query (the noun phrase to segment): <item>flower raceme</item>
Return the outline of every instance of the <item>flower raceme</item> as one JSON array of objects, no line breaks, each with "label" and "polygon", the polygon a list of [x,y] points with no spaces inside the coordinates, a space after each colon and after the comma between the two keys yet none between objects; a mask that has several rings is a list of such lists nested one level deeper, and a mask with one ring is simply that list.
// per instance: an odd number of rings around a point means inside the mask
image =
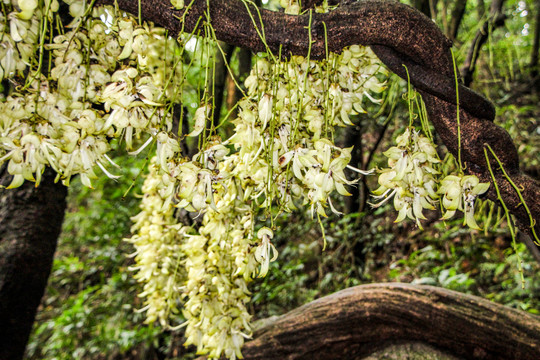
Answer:
[{"label": "flower raceme", "polygon": [[[174,95],[171,89],[179,75],[177,62],[172,56],[179,48],[178,43],[168,40],[163,29],[159,30],[146,24],[140,25],[130,17],[116,14],[113,9],[96,8],[89,12],[84,27],[73,26],[81,21],[81,16],[87,12],[88,2],[81,0],[63,0],[68,6],[75,21],[69,26],[76,29],[53,37],[45,31],[38,36],[38,25],[51,20],[59,7],[58,1],[12,0],[5,1],[0,14],[0,29],[2,36],[0,47],[0,79],[11,78],[16,83],[22,79],[23,71],[29,72],[27,84],[21,84],[0,103],[0,111],[4,114],[0,126],[0,163],[8,162],[8,172],[15,177],[9,187],[16,187],[26,180],[40,182],[41,174],[46,166],[52,167],[58,174],[57,179],[68,185],[73,175],[80,175],[84,185],[91,187],[91,181],[97,177],[94,168],[98,167],[111,179],[117,178],[106,167],[113,164],[107,155],[112,138],[123,138],[129,151],[135,139],[145,136],[149,145],[160,132],[169,132],[172,127],[172,114],[166,110]],[[50,36],[42,40],[44,49],[51,51],[52,59],[49,77],[40,74],[42,69],[27,66],[38,50],[39,36]],[[173,145],[172,140],[160,148],[167,150]],[[112,23],[108,26],[103,19],[112,16]],[[165,75],[162,69],[167,69],[171,74]],[[171,156],[161,156],[169,161]],[[164,79],[169,79],[167,87]]]},{"label": "flower raceme", "polygon": [[377,208],[393,198],[394,208],[399,212],[395,222],[399,222],[407,218],[414,220],[419,228],[422,228],[420,220],[426,219],[423,213],[424,210],[435,210],[435,203],[440,200],[441,208],[446,211],[441,219],[445,220],[450,218],[459,210],[464,212],[464,224],[474,229],[479,229],[474,217],[474,203],[477,196],[486,192],[489,187],[489,183],[480,183],[476,176],[448,175],[439,184],[437,177],[441,173],[435,168],[442,162],[438,159],[436,150],[430,139],[409,127],[405,132],[396,138],[396,145],[383,153],[388,159],[388,168],[380,170],[378,180],[380,187],[373,192],[375,198],[379,202],[372,205]]},{"label": "flower raceme", "polygon": [[[183,314],[186,319],[186,344],[194,344],[200,353],[216,359],[223,354],[232,359],[241,357],[240,347],[251,332],[247,307],[250,297],[248,285],[256,277],[264,277],[278,254],[272,242],[274,231],[265,225],[257,230],[258,208],[278,207],[280,211],[291,211],[303,205],[310,206],[313,212],[326,217],[326,209],[339,213],[330,200],[332,192],[348,195],[347,186],[355,183],[346,179],[344,172],[351,158],[351,149],[337,147],[331,140],[334,126],[344,126],[351,120],[347,117],[354,112],[352,104],[364,101],[364,93],[373,90],[357,84],[372,84],[377,92],[383,88],[380,83],[366,80],[382,71],[381,66],[374,66],[373,53],[356,46],[342,55],[334,55],[329,62],[312,62],[300,57],[293,57],[288,63],[272,62],[265,58],[259,58],[246,82],[248,91],[247,97],[240,101],[238,118],[234,120],[234,135],[225,141],[207,140],[199,152],[189,159],[161,155],[161,145],[168,141],[164,135],[156,136],[158,144],[156,165],[161,173],[162,185],[158,192],[162,198],[164,211],[170,204],[196,213],[203,221],[199,228],[181,236],[182,268],[186,281],[182,288]],[[202,104],[195,112],[194,127],[188,136],[203,136],[211,111],[209,104]],[[298,74],[305,74],[309,88]],[[333,87],[332,100],[326,89]],[[350,97],[349,89],[354,89],[356,96]],[[341,66],[343,56],[347,66]],[[152,314],[161,312],[147,309]]]},{"label": "flower raceme", "polygon": [[486,192],[489,187],[489,183],[480,183],[476,176],[462,176],[448,175],[442,180],[438,193],[442,195],[442,206],[446,211],[441,219],[445,220],[451,218],[458,209],[464,213],[464,224],[474,229],[480,229],[474,218],[474,204],[476,197]]}]

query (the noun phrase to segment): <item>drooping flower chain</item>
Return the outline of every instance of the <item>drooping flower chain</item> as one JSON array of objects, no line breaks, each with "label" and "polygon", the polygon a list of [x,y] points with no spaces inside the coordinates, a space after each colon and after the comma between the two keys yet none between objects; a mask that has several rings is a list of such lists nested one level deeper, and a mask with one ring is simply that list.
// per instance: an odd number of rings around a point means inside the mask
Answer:
[{"label": "drooping flower chain", "polygon": [[[256,208],[275,205],[286,211],[294,210],[299,205],[307,204],[320,215],[325,216],[327,207],[337,213],[330,200],[330,195],[334,190],[347,195],[345,185],[350,184],[342,172],[350,159],[350,149],[337,148],[331,140],[334,126],[350,124],[349,116],[356,109],[362,112],[361,101],[374,100],[367,92],[380,92],[384,86],[374,76],[383,71],[371,51],[358,47],[353,47],[340,55],[336,55],[328,62],[310,62],[300,57],[292,57],[288,63],[273,63],[263,58],[258,60],[246,82],[248,96],[240,102],[239,116],[235,121],[235,135],[224,142],[215,139],[206,142],[206,146],[189,161],[167,156],[157,162],[167,175],[163,192],[171,198],[164,203],[174,203],[178,197],[177,207],[200,213],[203,219],[197,234],[184,235],[182,250],[186,258],[185,269],[187,276],[183,314],[187,318],[186,343],[196,345],[199,352],[216,358],[223,354],[233,359],[241,356],[240,348],[245,338],[251,334],[247,304],[250,299],[247,287],[254,277],[265,275],[271,262],[278,256],[272,241],[273,231],[265,226],[255,231]],[[210,117],[209,104],[203,104],[195,113],[195,127],[189,136],[199,136]],[[172,145],[168,153],[175,152]]]},{"label": "drooping flower chain", "polygon": [[392,147],[383,154],[388,158],[388,168],[380,170],[378,180],[380,187],[373,192],[375,199],[380,201],[372,205],[378,207],[393,198],[394,208],[399,212],[395,222],[399,222],[407,218],[414,220],[419,228],[423,228],[420,220],[426,219],[423,213],[424,209],[435,210],[435,203],[439,201],[444,212],[442,220],[450,219],[459,210],[464,213],[464,224],[474,229],[480,229],[474,218],[474,203],[477,197],[487,191],[490,183],[480,183],[476,176],[459,174],[448,175],[439,182],[438,178],[439,172],[435,169],[440,162],[434,145],[430,139],[422,135],[413,128],[409,127],[396,140],[397,146]]},{"label": "drooping flower chain", "polygon": [[186,274],[181,262],[183,252],[181,248],[181,239],[192,229],[177,222],[174,215],[175,207],[170,203],[166,203],[162,194],[163,185],[162,176],[156,164],[156,159],[152,158],[150,169],[142,188],[143,195],[140,207],[142,211],[131,219],[134,223],[131,230],[134,235],[126,240],[134,245],[135,249],[134,253],[136,265],[129,269],[136,271],[135,278],[143,284],[143,292],[138,295],[144,299],[144,306],[140,311],[146,311],[146,323],[150,324],[158,320],[163,327],[168,326],[168,318],[174,313],[178,312],[178,304]]}]

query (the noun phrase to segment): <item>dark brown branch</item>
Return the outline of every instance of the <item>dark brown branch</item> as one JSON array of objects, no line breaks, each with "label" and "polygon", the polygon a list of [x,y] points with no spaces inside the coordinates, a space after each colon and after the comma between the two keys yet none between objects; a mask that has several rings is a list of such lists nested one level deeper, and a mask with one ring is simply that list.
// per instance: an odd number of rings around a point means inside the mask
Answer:
[{"label": "dark brown branch", "polygon": [[[402,57],[392,49],[388,47],[377,45],[370,46],[380,59],[391,70],[402,78],[407,79],[411,76],[411,81],[417,89],[423,91],[452,104],[456,105],[457,101],[455,81],[453,77],[444,76],[433,70],[428,69],[412,60]],[[486,98],[460,83],[458,87],[460,106],[476,117],[491,120],[495,119],[495,107]]]},{"label": "dark brown branch", "polygon": [[[344,47],[355,44],[387,47],[383,61],[391,64],[390,68],[399,73],[399,62],[417,70],[409,71],[412,84],[422,89],[422,74],[427,74],[444,87],[454,77],[449,41],[430,19],[411,7],[395,2],[376,0],[367,0],[341,7],[327,14],[316,14],[310,13],[299,16],[292,16],[248,6],[238,0],[210,0],[208,9],[206,0],[195,0],[188,12],[171,10],[169,0],[140,0],[145,18],[167,28],[175,35],[183,27],[178,19],[182,17],[185,31],[195,31],[200,19],[211,22],[218,39],[234,45],[248,48],[254,51],[266,51],[265,45],[258,34],[251,19],[255,19],[256,25],[262,33],[264,27],[265,40],[269,50],[275,53],[305,55],[309,52],[312,59],[325,58],[325,23],[329,51],[340,52]],[[540,183],[520,173],[517,152],[508,133],[491,122],[490,110],[483,100],[478,110],[464,99],[459,111],[462,131],[458,134],[457,117],[457,106],[451,100],[456,93],[444,90],[434,93],[432,85],[421,91],[426,104],[429,116],[441,138],[452,154],[458,156],[458,138],[461,138],[461,158],[469,173],[477,175],[483,181],[493,182],[487,169],[484,149],[489,145],[495,152],[513,181],[521,191],[532,216],[532,225],[526,209],[521,202],[516,191],[498,168],[497,163],[492,159],[496,182],[501,189],[503,199],[523,230],[530,233],[534,223],[536,234],[540,234]],[[128,0],[100,0],[100,4],[111,4],[115,2],[125,11],[136,13],[139,2]],[[488,194],[490,199],[498,201],[493,185]],[[441,77],[448,78],[442,82]]]},{"label": "dark brown branch", "polygon": [[[212,0],[210,8],[206,9],[206,0],[195,0],[190,10],[183,12],[170,10],[169,0],[148,1],[142,1],[142,13],[147,14],[147,20],[155,22],[167,28],[175,36],[181,29],[181,24],[178,18],[184,18],[184,28],[186,32],[197,31],[196,27],[205,22],[198,19],[211,19],[217,38],[231,44],[257,51],[267,51],[250,18],[250,12],[262,32],[258,15],[260,11],[267,46],[276,54],[281,51],[282,55],[297,54],[306,55],[309,48],[309,26],[311,18],[311,34],[312,40],[310,55],[312,59],[322,59],[325,55],[325,25],[327,30],[328,47],[331,52],[340,52],[344,47],[355,44],[370,45],[377,50],[378,55],[383,56],[383,47],[388,48],[384,62],[395,72],[402,77],[405,73],[402,64],[408,66],[412,83],[420,89],[450,102],[456,103],[453,69],[446,64],[451,64],[451,56],[449,51],[451,43],[427,17],[408,6],[398,3],[380,0],[367,0],[348,5],[326,14],[307,14],[299,16],[293,16],[261,9],[252,6],[248,9],[245,4],[237,0]],[[494,115],[494,108],[485,98],[464,87],[459,88],[462,95],[461,106],[477,116],[492,119]],[[123,10],[136,13],[138,9],[138,2],[119,0],[118,4]],[[113,0],[101,0],[100,3],[109,3]]]},{"label": "dark brown branch", "polygon": [[[451,71],[443,65],[451,61],[449,50],[451,43],[427,17],[406,5],[394,2],[379,0],[363,1],[339,8],[329,13],[296,16],[260,9],[253,6],[248,7],[239,0],[211,0],[209,9],[206,0],[195,0],[188,11],[173,11],[168,0],[141,0],[141,7],[146,20],[154,22],[168,29],[173,35],[178,33],[182,28],[179,18],[185,19],[183,25],[186,32],[196,31],[196,26],[201,26],[198,20],[210,18],[217,38],[230,44],[251,49],[253,51],[266,51],[265,45],[259,36],[250,17],[250,12],[255,20],[258,28],[262,31],[258,13],[264,25],[265,40],[270,50],[277,54],[281,48],[282,54],[299,54],[306,55],[309,47],[309,28],[312,36],[311,59],[322,59],[325,55],[325,33],[323,23],[327,25],[328,49],[332,52],[340,52],[344,47],[355,44],[368,45],[380,44],[391,47],[397,51],[432,69],[444,69],[444,73],[450,77]],[[118,4],[121,9],[133,13],[138,13],[138,2],[129,0],[98,0],[99,4]]]},{"label": "dark brown branch", "polygon": [[537,360],[540,353],[540,322],[537,316],[513,309],[476,297],[436,287],[404,284],[373,284],[350,288],[312,302],[274,320],[256,332],[253,340],[244,345],[243,352],[246,359],[281,359],[358,359],[370,354],[383,344],[419,341],[465,359],[478,359]]},{"label": "dark brown branch", "polygon": [[412,2],[412,6],[417,9],[425,15],[429,17],[431,17],[432,12],[431,8],[431,4],[430,0],[413,0]]},{"label": "dark brown branch", "polygon": [[485,13],[485,5],[484,0],[477,0],[477,15],[479,19],[482,19]]}]

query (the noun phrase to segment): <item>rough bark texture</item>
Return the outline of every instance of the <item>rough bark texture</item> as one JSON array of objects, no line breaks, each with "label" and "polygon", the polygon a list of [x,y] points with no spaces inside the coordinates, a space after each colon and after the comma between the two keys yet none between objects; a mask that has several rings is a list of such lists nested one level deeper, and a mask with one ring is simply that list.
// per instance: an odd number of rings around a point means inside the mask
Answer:
[{"label": "rough bark texture", "polygon": [[385,346],[366,357],[362,357],[362,360],[441,360],[460,360],[460,359],[439,350],[433,347],[420,342],[406,342],[404,343],[392,344]]},{"label": "rough bark texture", "polygon": [[501,359],[538,360],[540,353],[540,322],[538,317],[476,297],[436,287],[404,284],[374,284],[350,288],[317,300],[269,322],[255,333],[254,340],[245,344],[243,351],[245,358],[250,360],[261,359],[307,359],[361,359],[389,343],[418,341],[463,359]]},{"label": "rough bark texture", "polygon": [[[139,4],[146,19],[165,27],[174,35],[183,28],[188,32],[195,31],[205,22],[211,22],[217,38],[234,45],[257,51],[269,50],[276,53],[306,55],[309,51],[311,59],[320,59],[325,57],[325,23],[329,51],[340,52],[344,47],[354,44],[369,45],[391,70],[403,77],[403,64],[407,65],[412,83],[420,89],[425,101],[430,119],[447,147],[457,158],[458,152],[458,137],[461,137],[461,157],[467,172],[477,175],[484,181],[493,182],[486,165],[484,150],[489,145],[500,160],[517,189],[521,189],[527,207],[523,206],[517,192],[503,174],[493,156],[490,161],[503,199],[525,232],[540,234],[540,183],[520,173],[517,152],[508,133],[492,122],[494,115],[493,105],[479,95],[461,86],[459,90],[459,109],[461,128],[458,133],[457,118],[458,113],[455,88],[451,86],[454,74],[450,49],[451,43],[428,17],[406,5],[391,1],[367,0],[339,7],[330,13],[323,14],[309,13],[297,17],[256,8],[237,0],[195,0],[187,10],[176,11],[171,9],[169,0],[143,0],[139,1],[123,0],[98,0],[99,4],[116,4],[127,12],[137,13]],[[492,185],[487,197],[495,201],[499,201]],[[260,39],[255,26],[264,33],[265,43]],[[250,12],[255,20],[251,21]]]},{"label": "rough bark texture", "polygon": [[[65,199],[67,192],[63,185],[54,183],[54,175],[51,170],[47,170],[39,187],[35,187],[33,183],[27,182],[19,188],[10,190],[0,189],[0,359],[13,360],[22,358],[38,306],[45,289],[51,267],[58,236],[60,232],[66,204]],[[0,178],[1,185],[9,184],[7,175],[3,174]]]}]

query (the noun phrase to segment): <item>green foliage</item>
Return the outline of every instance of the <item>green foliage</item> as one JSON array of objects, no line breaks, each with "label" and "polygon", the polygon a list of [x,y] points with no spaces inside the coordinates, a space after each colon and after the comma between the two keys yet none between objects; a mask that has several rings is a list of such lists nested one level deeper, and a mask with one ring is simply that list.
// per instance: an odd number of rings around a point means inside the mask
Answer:
[{"label": "green foliage", "polygon": [[[438,286],[487,298],[496,302],[534,313],[540,309],[540,280],[537,275],[538,266],[524,245],[519,243],[518,250],[523,263],[525,284],[523,290],[517,262],[518,257],[511,246],[511,239],[505,227],[498,226],[487,232],[480,232],[464,229],[460,220],[445,222],[431,222],[420,231],[409,224],[393,224],[393,215],[353,213],[338,219],[330,218],[324,223],[328,242],[327,250],[322,251],[322,240],[316,222],[297,216],[284,220],[289,225],[277,236],[276,243],[280,252],[280,265],[272,264],[268,276],[259,284],[255,285],[254,305],[258,316],[262,318],[283,313],[322,296],[352,286],[364,283],[395,281]],[[383,208],[380,212],[389,211]]]},{"label": "green foliage", "polygon": [[[134,311],[141,305],[136,295],[138,286],[128,268],[131,261],[125,256],[133,250],[121,240],[129,234],[130,216],[137,211],[138,201],[135,195],[140,189],[141,181],[137,176],[144,162],[131,157],[115,158],[126,172],[116,185],[110,179],[102,178],[94,183],[95,190],[88,189],[77,180],[72,183],[68,200],[68,207],[49,284],[36,325],[28,346],[27,355],[29,359],[99,359],[104,353],[109,358],[140,346],[147,347],[158,340],[161,329],[139,325],[144,319],[143,315]],[[126,190],[133,185],[133,189],[124,197]]]},{"label": "green foliage", "polygon": [[297,213],[282,217],[277,226],[282,226],[282,231],[276,233],[275,244],[279,247],[280,257],[279,263],[272,263],[268,274],[262,282],[254,284],[254,291],[253,301],[258,317],[262,318],[268,316],[277,315],[292,309],[317,298],[348,287],[358,285],[367,278],[363,275],[363,268],[360,263],[360,259],[356,257],[355,249],[363,239],[360,235],[361,229],[355,222],[364,215],[356,213],[339,218],[332,216],[322,221],[326,234],[326,248],[323,252],[323,241],[321,231],[317,219],[312,219],[309,214]]},{"label": "green foliage", "polygon": [[510,245],[510,240],[504,228],[489,233],[488,235],[463,232],[460,223],[446,223],[450,227],[435,225],[432,235],[426,234],[419,244],[421,247],[411,253],[406,257],[390,264],[389,278],[395,281],[410,281],[416,284],[433,285],[488,298],[500,303],[535,313],[540,309],[540,280],[536,274],[538,267],[523,243],[518,245],[519,257],[523,258],[523,268],[525,281],[523,289],[517,261],[518,256]]}]

